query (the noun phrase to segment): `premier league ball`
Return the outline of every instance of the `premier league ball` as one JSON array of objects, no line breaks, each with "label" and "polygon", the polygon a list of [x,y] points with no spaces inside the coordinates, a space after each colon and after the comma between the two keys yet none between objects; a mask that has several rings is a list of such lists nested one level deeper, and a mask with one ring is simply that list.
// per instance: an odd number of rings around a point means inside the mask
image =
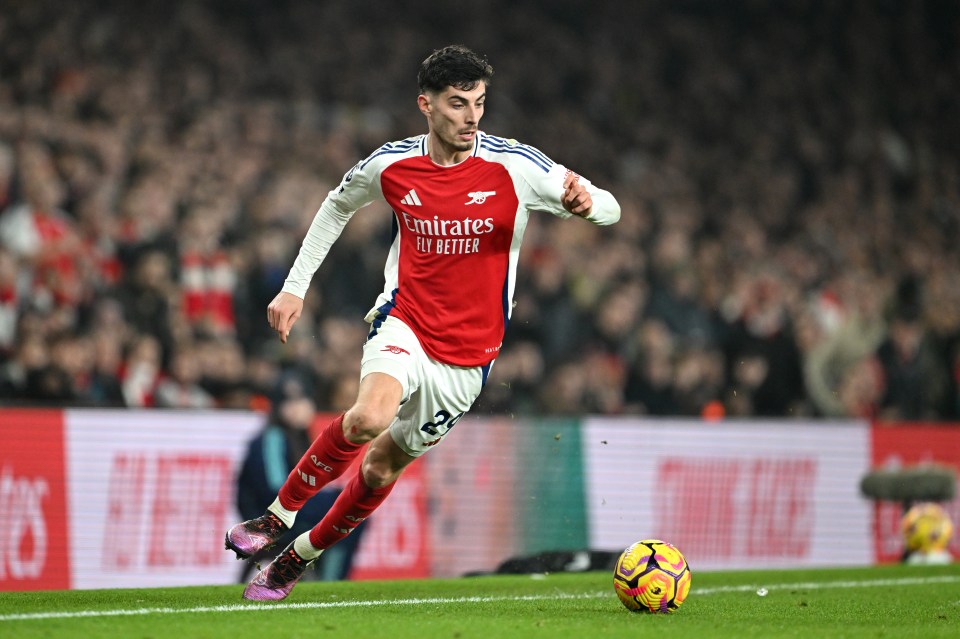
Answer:
[{"label": "premier league ball", "polygon": [[626,608],[632,611],[647,611],[655,613],[670,613],[676,611],[686,598],[691,587],[691,572],[682,553],[671,544],[660,540],[647,539],[637,542],[625,549],[616,564],[614,571],[614,588],[619,598]]},{"label": "premier league ball", "polygon": [[908,556],[917,561],[925,557],[932,558],[940,556],[948,556],[947,547],[952,535],[953,529],[952,522],[948,514],[940,505],[930,502],[916,504],[905,513],[902,520],[902,530],[904,543]]}]

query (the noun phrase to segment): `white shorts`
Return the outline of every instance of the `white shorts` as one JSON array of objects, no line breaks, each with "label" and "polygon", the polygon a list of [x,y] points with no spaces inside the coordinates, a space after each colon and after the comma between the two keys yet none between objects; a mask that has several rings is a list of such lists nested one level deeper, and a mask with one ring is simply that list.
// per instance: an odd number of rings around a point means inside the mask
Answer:
[{"label": "white shorts", "polygon": [[409,455],[418,457],[440,442],[470,408],[482,389],[491,365],[466,367],[443,364],[432,359],[424,352],[417,337],[404,322],[392,316],[380,316],[375,320],[363,349],[361,364],[361,379],[372,372],[384,373],[398,380],[402,387],[401,405],[389,428],[394,441]]}]

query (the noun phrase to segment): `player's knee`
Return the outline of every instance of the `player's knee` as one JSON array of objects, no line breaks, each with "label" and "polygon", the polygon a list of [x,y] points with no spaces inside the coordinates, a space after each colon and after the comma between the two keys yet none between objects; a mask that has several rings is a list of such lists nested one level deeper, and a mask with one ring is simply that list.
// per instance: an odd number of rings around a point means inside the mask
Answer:
[{"label": "player's knee", "polygon": [[389,464],[365,459],[362,465],[362,472],[364,481],[369,487],[374,489],[381,488],[390,484],[398,478],[400,471],[391,467]]},{"label": "player's knee", "polygon": [[365,443],[372,440],[389,426],[390,420],[377,411],[365,406],[355,405],[344,415],[344,435],[347,440],[356,443]]}]

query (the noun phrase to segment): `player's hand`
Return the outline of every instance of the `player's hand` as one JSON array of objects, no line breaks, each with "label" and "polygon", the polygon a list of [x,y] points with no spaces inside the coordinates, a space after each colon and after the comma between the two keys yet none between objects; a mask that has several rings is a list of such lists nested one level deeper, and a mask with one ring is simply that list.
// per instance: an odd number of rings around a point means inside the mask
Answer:
[{"label": "player's hand", "polygon": [[303,299],[287,292],[281,292],[268,304],[267,313],[269,325],[277,332],[282,343],[286,343],[290,331],[302,313],[303,305]]},{"label": "player's hand", "polygon": [[561,202],[564,209],[573,214],[582,217],[587,217],[590,213],[592,209],[592,198],[586,187],[579,183],[579,176],[571,172],[567,174],[563,184],[564,192],[561,198]]}]

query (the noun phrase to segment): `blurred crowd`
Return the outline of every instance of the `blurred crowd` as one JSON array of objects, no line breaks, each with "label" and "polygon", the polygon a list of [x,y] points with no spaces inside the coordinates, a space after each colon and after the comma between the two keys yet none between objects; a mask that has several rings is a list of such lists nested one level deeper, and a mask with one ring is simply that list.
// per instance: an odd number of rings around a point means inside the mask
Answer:
[{"label": "blurred crowd", "polygon": [[356,214],[318,273],[290,342],[282,346],[266,324],[266,305],[279,290],[317,207],[348,169],[382,143],[426,131],[416,105],[415,67],[433,48],[460,41],[488,55],[496,70],[482,129],[531,144],[617,195],[623,220],[609,229],[533,215],[525,238],[512,323],[476,411],[509,414],[636,414],[689,416],[856,417],[925,420],[960,419],[960,117],[960,6],[946,1],[849,0],[588,2],[584,0],[493,0],[468,6],[417,0],[402,5],[297,0],[164,2],[0,0],[0,405],[262,408],[280,372],[294,371],[306,380],[324,410],[343,410],[356,395],[365,313],[380,290],[391,222],[390,208],[377,203]]}]

